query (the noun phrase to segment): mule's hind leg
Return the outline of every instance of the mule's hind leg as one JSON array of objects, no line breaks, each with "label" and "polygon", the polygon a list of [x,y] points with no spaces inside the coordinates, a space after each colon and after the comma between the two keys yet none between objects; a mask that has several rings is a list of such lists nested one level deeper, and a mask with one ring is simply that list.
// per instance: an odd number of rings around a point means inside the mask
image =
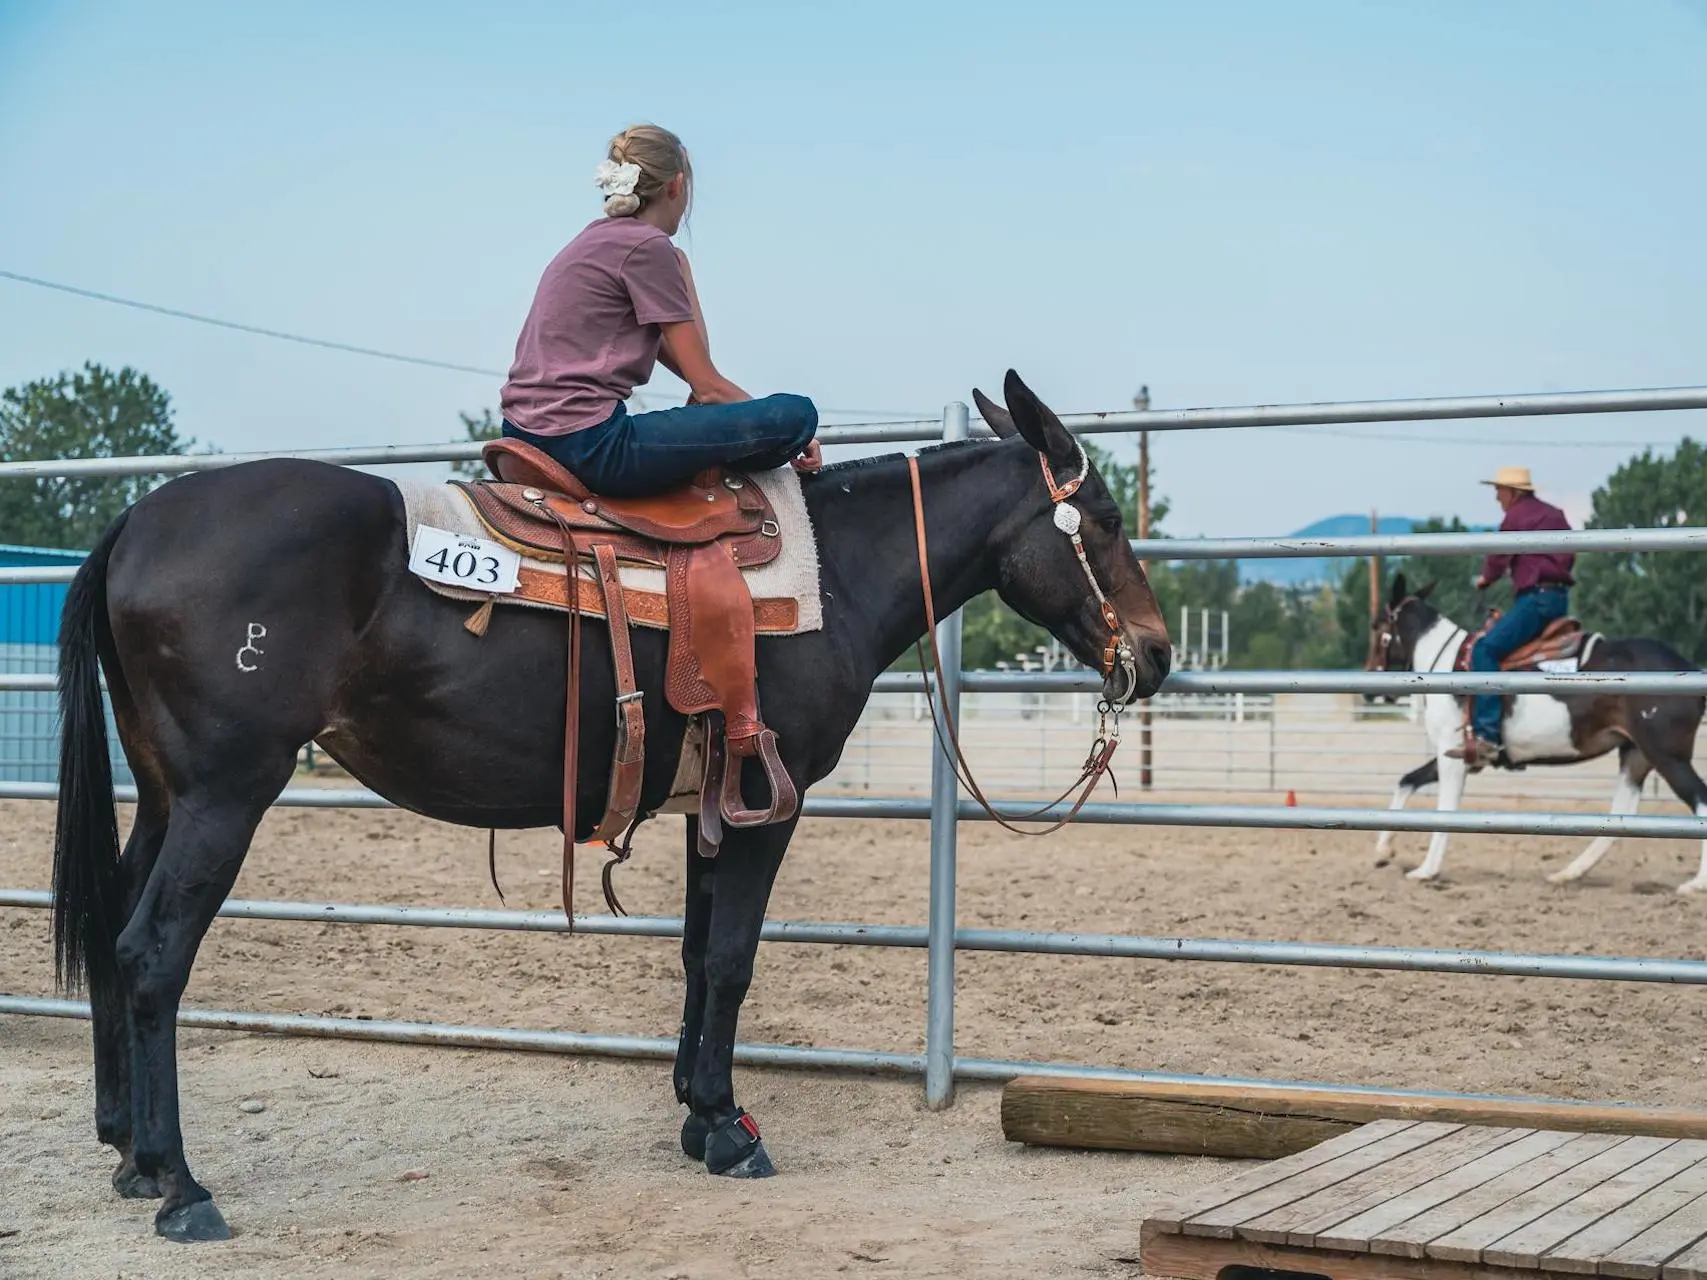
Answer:
[{"label": "mule's hind leg", "polygon": [[[136,1199],[159,1198],[161,1193],[155,1180],[137,1171],[132,1150],[131,1027],[128,998],[122,982],[113,987],[91,981],[89,990],[92,1018],[97,1137],[120,1153],[120,1163],[112,1176],[112,1186],[121,1197]],[[114,927],[122,929],[129,919],[157,859],[166,834],[165,805],[151,797],[145,784],[130,834],[119,861],[119,915]]]},{"label": "mule's hind leg", "polygon": [[692,1081],[702,1035],[707,1000],[706,955],[712,915],[714,880],[718,860],[698,855],[698,819],[690,817],[686,824],[685,906],[682,957],[685,979],[684,1008],[672,1081],[678,1102],[690,1108],[679,1136],[684,1153],[696,1160],[703,1160],[710,1127],[706,1120],[692,1110]]},{"label": "mule's hind leg", "polygon": [[231,1234],[207,1190],[194,1179],[185,1159],[180,1121],[176,1047],[176,1016],[198,947],[237,876],[259,820],[290,777],[294,753],[286,752],[268,765],[248,767],[227,760],[218,788],[175,796],[160,853],[131,918],[117,940],[120,974],[131,998],[133,1147],[137,1171],[156,1180],[165,1199],[156,1216],[156,1232],[176,1241],[223,1240]]},{"label": "mule's hind leg", "polygon": [[732,1080],[733,1056],[740,1008],[749,987],[771,887],[798,819],[783,824],[728,830],[717,860],[705,961],[706,1009],[691,1082],[691,1109],[707,1126],[705,1159],[708,1172],[744,1178],[768,1176],[775,1172],[752,1118],[736,1106]]},{"label": "mule's hind leg", "polygon": [[[1620,774],[1610,809],[1612,816],[1629,816],[1638,813],[1642,786],[1651,768],[1646,756],[1633,744],[1626,742],[1619,748]],[[1547,877],[1551,883],[1572,883],[1586,875],[1611,848],[1617,837],[1601,836],[1593,840],[1578,857],[1565,867]]]},{"label": "mule's hind leg", "polygon": [[[1400,781],[1389,804],[1389,811],[1403,810],[1411,795],[1423,788],[1437,783],[1439,779],[1438,761],[1433,759],[1405,775]],[[1378,834],[1375,851],[1376,856],[1375,867],[1386,867],[1391,860],[1387,853],[1393,837],[1392,831],[1383,831]]]}]

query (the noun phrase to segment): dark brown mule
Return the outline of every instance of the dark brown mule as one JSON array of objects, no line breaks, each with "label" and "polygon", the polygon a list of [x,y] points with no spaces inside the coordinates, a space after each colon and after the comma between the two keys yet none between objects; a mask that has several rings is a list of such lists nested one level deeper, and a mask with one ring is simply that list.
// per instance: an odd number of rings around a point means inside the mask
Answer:
[{"label": "dark brown mule", "polygon": [[[1705,702],[1701,695],[1520,694],[1506,700],[1505,761],[1508,766],[1572,764],[1617,751],[1621,769],[1610,812],[1631,816],[1638,811],[1642,783],[1657,770],[1680,800],[1698,816],[1707,816],[1707,786],[1692,766],[1692,753]],[[1411,594],[1400,574],[1383,609],[1372,619],[1369,669],[1451,671],[1467,632],[1428,603],[1432,583]],[[1401,778],[1389,807],[1399,809],[1421,787],[1439,784],[1438,809],[1444,813],[1458,809],[1466,779],[1466,763],[1445,753],[1463,742],[1464,712],[1455,694],[1425,694],[1423,721],[1435,757]],[[1579,666],[1585,672],[1653,672],[1697,670],[1685,658],[1658,640],[1593,637]],[[1548,878],[1557,884],[1581,879],[1615,843],[1605,836],[1594,839],[1574,861]],[[1408,873],[1411,879],[1432,880],[1441,871],[1448,835],[1436,832],[1422,864]],[[1707,844],[1704,840],[1700,869],[1678,891],[1686,893],[1707,890]],[[1376,850],[1378,865],[1384,865],[1392,833],[1380,833]]]},{"label": "dark brown mule", "polygon": [[[505,609],[479,639],[464,628],[467,606],[437,597],[407,571],[402,497],[390,481],[322,464],[279,460],[184,476],[149,495],[111,525],[72,583],[60,633],[63,742],[54,874],[56,942],[62,982],[87,980],[93,1011],[98,1137],[121,1154],[113,1185],[125,1197],[163,1196],[155,1229],[176,1240],[224,1238],[227,1225],[186,1162],[179,1119],[175,1019],[198,946],[237,876],[257,825],[291,777],[299,747],[314,739],[357,778],[400,806],[443,821],[496,829],[553,826],[562,819],[567,630],[561,617]],[[991,588],[1093,667],[1100,667],[1110,632],[1062,522],[1078,524],[1089,570],[1111,602],[1124,643],[1104,693],[1121,705],[1156,692],[1169,667],[1168,634],[1110,495],[1060,421],[1010,371],[1005,388],[1010,417],[991,408],[992,426],[1007,439],[931,448],[919,460],[935,604],[944,614]],[[800,791],[831,773],[879,675],[926,629],[908,465],[895,457],[831,467],[802,482],[820,545],[825,626],[815,634],[759,640],[758,677],[786,767]],[[772,1171],[753,1120],[736,1106],[731,1072],[738,1014],[749,985],[769,893],[796,823],[729,830],[718,858],[700,858],[688,823],[683,951],[687,988],[673,1083],[688,1110],[682,1145],[712,1172],[754,1177]],[[589,621],[583,643],[581,760],[576,809],[584,838],[603,806],[615,729],[608,632]],[[669,790],[686,721],[661,697],[666,637],[644,629],[632,635],[650,752],[641,810],[655,809]],[[139,795],[135,823],[120,855],[98,682],[104,672]],[[1044,473],[1065,484],[1086,469],[1066,517],[1051,499]],[[747,763],[745,785],[760,794],[756,761]]]}]

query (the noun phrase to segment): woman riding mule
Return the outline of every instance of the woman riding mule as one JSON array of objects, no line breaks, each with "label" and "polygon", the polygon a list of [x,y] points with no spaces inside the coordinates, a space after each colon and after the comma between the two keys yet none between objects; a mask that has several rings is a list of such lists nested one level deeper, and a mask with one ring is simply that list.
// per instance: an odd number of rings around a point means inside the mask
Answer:
[{"label": "woman riding mule", "polygon": [[[559,617],[513,609],[481,639],[464,628],[466,605],[437,596],[409,572],[404,500],[390,480],[321,463],[275,459],[182,477],[150,493],[108,527],[67,594],[60,639],[63,734],[54,865],[54,917],[59,977],[69,986],[86,977],[93,1017],[97,1136],[121,1156],[112,1184],[123,1197],[162,1197],[155,1229],[174,1240],[224,1239],[227,1225],[187,1164],[179,1121],[175,1019],[198,946],[237,876],[257,825],[292,775],[299,747],[313,739],[360,781],[400,806],[436,819],[483,828],[547,827],[562,821],[567,635]],[[789,775],[801,791],[832,772],[879,675],[926,632],[926,585],[944,616],[990,588],[1104,676],[1104,697],[1118,706],[1155,693],[1170,666],[1168,635],[1110,493],[1062,423],[1010,371],[1004,410],[984,409],[999,442],[973,441],[832,468],[801,481],[819,547],[824,626],[818,632],[758,639],[758,674]],[[728,832],[716,859],[700,858],[692,819],[685,840],[684,1006],[673,1078],[677,1099],[688,1107],[681,1145],[711,1173],[760,1177],[772,1171],[755,1123],[736,1103],[731,1061],[769,894],[797,819]],[[650,744],[640,810],[652,813],[669,794],[687,721],[664,698],[667,634],[638,628],[631,641]],[[608,633],[589,618],[583,642],[580,759],[609,760],[616,735]],[[120,854],[100,685],[103,673],[138,794],[134,824]],[[609,777],[603,768],[579,771],[574,793],[584,839],[602,809]]]},{"label": "woman riding mule", "polygon": [[[594,179],[604,195],[604,216],[586,227],[546,268],[516,345],[515,359],[501,397],[504,434],[542,449],[596,492],[615,497],[640,497],[674,488],[714,465],[758,472],[794,463],[807,472],[820,465],[816,408],[805,396],[778,394],[755,400],[719,372],[710,359],[707,331],[687,259],[671,242],[691,202],[692,165],[678,137],[657,126],[640,124],[614,137]],[[631,416],[624,403],[660,360],[692,389],[689,405]]]}]

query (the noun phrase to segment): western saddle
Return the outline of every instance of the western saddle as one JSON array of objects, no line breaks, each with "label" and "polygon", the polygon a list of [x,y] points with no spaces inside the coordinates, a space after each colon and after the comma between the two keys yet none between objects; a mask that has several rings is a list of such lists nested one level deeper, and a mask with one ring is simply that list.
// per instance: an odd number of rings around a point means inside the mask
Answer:
[{"label": "western saddle", "polygon": [[[1537,670],[1541,663],[1581,657],[1588,636],[1579,620],[1573,617],[1562,617],[1549,622],[1538,636],[1515,650],[1501,661],[1500,669],[1504,671]],[[1502,615],[1495,609],[1489,615],[1483,626],[1473,635],[1468,635],[1461,646],[1455,662],[1455,670],[1467,671],[1475,644],[1487,633]]]},{"label": "western saddle", "polygon": [[[619,565],[627,563],[665,571],[669,636],[664,695],[671,707],[687,716],[718,714],[722,725],[708,724],[699,817],[699,853],[714,857],[722,843],[724,826],[743,828],[787,821],[798,809],[798,793],[779,758],[776,735],[759,719],[753,603],[742,570],[773,561],[781,552],[780,532],[771,503],[750,477],[718,467],[665,494],[633,499],[598,495],[545,453],[520,441],[499,438],[483,447],[483,461],[495,479],[457,483],[494,537],[531,557],[564,563],[570,578],[570,635],[564,777],[565,911],[570,912],[568,863],[575,837],[575,791],[578,760],[581,610],[573,579],[589,570],[604,600],[615,674],[617,735],[606,808],[593,836],[626,858],[627,836],[642,819],[640,796],[644,770],[644,706],[636,681]],[[741,792],[741,765],[749,757],[760,760],[771,791],[767,807],[748,807]]]},{"label": "western saddle", "polygon": [[[1501,671],[1537,671],[1542,663],[1581,658],[1591,637],[1575,617],[1562,617],[1549,622],[1536,638],[1518,648],[1500,662]],[[1485,622],[1475,634],[1466,636],[1455,659],[1454,670],[1467,672],[1475,645],[1501,617],[1499,610],[1491,610]],[[1466,754],[1471,751],[1473,734],[1472,717],[1474,697],[1466,695],[1460,698],[1464,716],[1462,732]],[[1500,762],[1504,768],[1522,769],[1524,765],[1511,763],[1501,751]],[[1505,714],[1509,714],[1513,695],[1507,693],[1504,697]],[[1474,764],[1471,771],[1477,771],[1482,766]]]}]

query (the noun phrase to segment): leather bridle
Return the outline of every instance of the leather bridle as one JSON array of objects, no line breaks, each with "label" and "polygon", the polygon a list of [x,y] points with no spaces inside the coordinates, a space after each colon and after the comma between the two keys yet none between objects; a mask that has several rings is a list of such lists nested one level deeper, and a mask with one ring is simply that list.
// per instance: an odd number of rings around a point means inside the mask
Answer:
[{"label": "leather bridle", "polygon": [[[925,681],[925,693],[937,739],[958,779],[993,822],[1018,835],[1041,836],[1060,830],[1076,817],[1104,776],[1111,776],[1110,763],[1119,743],[1119,718],[1123,707],[1103,699],[1098,703],[1099,724],[1079,777],[1057,797],[1032,812],[1020,816],[1019,821],[1038,821],[1080,788],[1075,802],[1065,816],[1039,831],[1021,827],[997,813],[974,778],[961,746],[957,727],[946,703],[939,702],[932,691],[942,685],[943,664],[937,637],[937,619],[929,567],[921,479],[916,457],[908,456],[914,510],[915,530],[932,668],[927,671],[922,640],[916,647]],[[1119,627],[1118,615],[1094,576],[1079,533],[1080,512],[1068,502],[1089,473],[1089,461],[1080,448],[1083,465],[1080,475],[1063,486],[1057,484],[1046,460],[1041,458],[1043,473],[1055,509],[1054,524],[1069,536],[1113,637],[1104,651],[1104,676],[1106,680],[1118,660],[1129,664],[1134,687],[1137,679],[1135,661]]]},{"label": "leather bridle", "polygon": [[1103,655],[1102,672],[1105,679],[1111,676],[1118,662],[1129,674],[1132,684],[1136,685],[1136,658],[1122,630],[1116,610],[1104,592],[1090,564],[1081,534],[1082,514],[1070,501],[1090,474],[1090,463],[1082,445],[1075,440],[1080,467],[1078,475],[1064,484],[1058,484],[1046,456],[1039,454],[1040,467],[1054,508],[1053,524],[1071,539],[1077,559],[1110,633]]}]

